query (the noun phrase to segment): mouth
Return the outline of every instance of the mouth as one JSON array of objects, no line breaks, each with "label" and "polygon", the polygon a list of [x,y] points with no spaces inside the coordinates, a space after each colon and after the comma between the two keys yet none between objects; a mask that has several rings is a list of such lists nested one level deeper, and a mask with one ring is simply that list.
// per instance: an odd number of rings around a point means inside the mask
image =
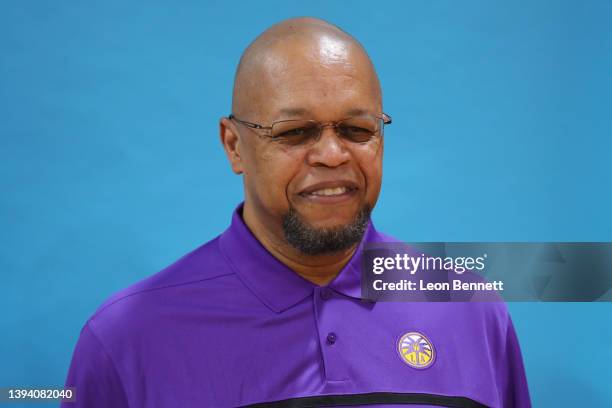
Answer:
[{"label": "mouth", "polygon": [[358,187],[355,183],[346,181],[342,181],[338,182],[330,182],[318,183],[307,188],[301,191],[299,195],[304,198],[320,202],[339,202],[354,196],[358,190]]},{"label": "mouth", "polygon": [[327,197],[336,196],[342,195],[350,192],[355,190],[347,187],[334,187],[332,188],[326,188],[315,190],[311,192],[307,193],[302,193],[302,195],[307,195]]}]

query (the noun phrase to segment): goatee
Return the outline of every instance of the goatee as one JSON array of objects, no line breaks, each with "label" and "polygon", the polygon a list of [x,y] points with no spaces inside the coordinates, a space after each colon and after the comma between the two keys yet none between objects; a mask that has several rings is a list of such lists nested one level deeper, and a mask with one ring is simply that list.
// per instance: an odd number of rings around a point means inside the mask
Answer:
[{"label": "goatee", "polygon": [[287,213],[283,216],[283,229],[285,238],[289,244],[304,254],[309,255],[318,255],[329,254],[341,251],[347,249],[360,242],[367,227],[370,218],[371,208],[366,204],[350,223],[346,225],[330,228],[314,228],[303,221],[295,209],[292,206]]}]

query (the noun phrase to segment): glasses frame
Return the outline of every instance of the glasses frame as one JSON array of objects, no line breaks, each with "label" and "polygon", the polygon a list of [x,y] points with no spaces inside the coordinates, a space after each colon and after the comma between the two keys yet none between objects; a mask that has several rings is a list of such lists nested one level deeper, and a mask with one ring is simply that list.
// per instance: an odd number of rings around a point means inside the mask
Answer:
[{"label": "glasses frame", "polygon": [[[233,114],[228,115],[228,119],[233,120],[246,126],[252,129],[263,130],[270,132],[270,133],[263,135],[273,140],[276,138],[270,134],[274,125],[278,123],[286,122],[290,121],[299,120],[301,119],[292,119],[275,121],[269,126],[265,126],[252,122],[242,120],[238,118]],[[382,137],[384,133],[384,126],[392,123],[392,119],[391,116],[383,112],[380,116],[373,116],[382,121],[382,126],[380,130],[380,137]],[[312,122],[316,122],[321,130],[319,137],[321,135],[323,128],[330,126],[336,128],[338,124],[342,122],[352,118],[347,118],[336,121],[323,123],[315,120],[307,120]]]}]

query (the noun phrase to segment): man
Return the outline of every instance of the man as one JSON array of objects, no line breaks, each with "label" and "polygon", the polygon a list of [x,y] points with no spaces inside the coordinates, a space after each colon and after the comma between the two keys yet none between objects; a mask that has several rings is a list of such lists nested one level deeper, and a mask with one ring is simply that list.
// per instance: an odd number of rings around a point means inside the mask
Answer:
[{"label": "man", "polygon": [[530,407],[530,403],[519,349],[510,318],[503,303],[399,303],[361,300],[359,269],[363,243],[393,240],[376,231],[369,218],[382,186],[383,127],[392,120],[383,111],[379,81],[368,55],[356,40],[333,25],[310,17],[282,21],[259,36],[244,52],[236,73],[231,116],[220,119],[220,137],[233,171],[243,176],[245,200],[234,212],[230,227],[221,235],[188,254],[169,267],[107,300],[84,326],[73,357],[66,385],[76,387],[77,402],[65,407],[176,407],[404,405],[470,407]]}]

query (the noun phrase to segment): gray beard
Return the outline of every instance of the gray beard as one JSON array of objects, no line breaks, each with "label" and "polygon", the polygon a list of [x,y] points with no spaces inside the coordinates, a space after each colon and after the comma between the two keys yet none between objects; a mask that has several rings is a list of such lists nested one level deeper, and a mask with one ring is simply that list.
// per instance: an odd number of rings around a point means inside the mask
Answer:
[{"label": "gray beard", "polygon": [[319,229],[313,228],[302,220],[293,207],[283,216],[283,230],[286,241],[292,246],[304,254],[309,255],[318,255],[329,254],[341,251],[347,249],[360,242],[367,227],[370,218],[371,208],[366,204],[348,225],[325,229]]}]

